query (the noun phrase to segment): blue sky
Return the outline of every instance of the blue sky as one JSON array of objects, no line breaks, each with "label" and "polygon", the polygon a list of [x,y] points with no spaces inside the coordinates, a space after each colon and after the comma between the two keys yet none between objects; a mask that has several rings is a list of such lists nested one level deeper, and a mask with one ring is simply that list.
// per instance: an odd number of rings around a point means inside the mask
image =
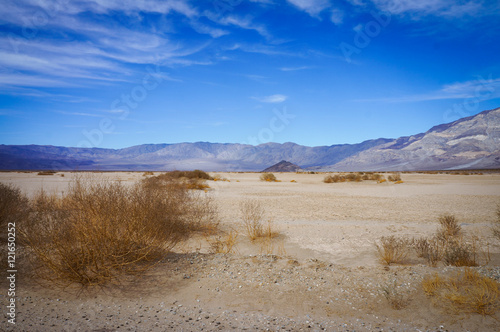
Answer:
[{"label": "blue sky", "polygon": [[290,142],[311,146],[351,143],[382,137],[392,138],[424,132],[433,126],[500,106],[500,3],[496,1],[454,0],[219,0],[209,1],[103,0],[85,1],[63,0],[3,0],[0,19],[0,144],[37,144],[118,148],[147,143],[210,142],[258,144],[270,142]]}]

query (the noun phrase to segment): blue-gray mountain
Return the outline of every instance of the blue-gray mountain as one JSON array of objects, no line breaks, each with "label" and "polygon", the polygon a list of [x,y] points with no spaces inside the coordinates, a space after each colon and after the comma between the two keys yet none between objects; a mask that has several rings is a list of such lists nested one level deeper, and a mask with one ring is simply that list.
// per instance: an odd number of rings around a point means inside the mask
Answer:
[{"label": "blue-gray mountain", "polygon": [[259,171],[284,160],[298,165],[303,169],[323,171],[396,170],[430,170],[480,168],[500,168],[500,107],[449,123],[436,126],[424,133],[395,139],[381,138],[360,143],[312,147],[303,146],[292,143],[267,143],[256,146],[240,144],[227,144],[202,142],[170,144],[147,144],[121,149],[81,148],[32,145],[0,145],[0,169],[7,170],[51,169],[56,170],[145,170],[202,169],[208,171]]}]

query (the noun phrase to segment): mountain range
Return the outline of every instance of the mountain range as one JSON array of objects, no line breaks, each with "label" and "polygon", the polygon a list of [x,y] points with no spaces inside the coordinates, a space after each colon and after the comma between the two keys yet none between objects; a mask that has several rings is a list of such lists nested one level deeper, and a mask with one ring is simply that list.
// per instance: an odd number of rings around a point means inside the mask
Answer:
[{"label": "mountain range", "polygon": [[487,169],[500,168],[500,107],[449,123],[436,126],[424,133],[392,139],[381,138],[365,141],[361,143],[311,147],[304,146],[293,143],[265,143],[257,146],[233,143],[210,143],[206,142],[163,144],[146,144],[120,149],[60,147],[43,145],[0,145],[0,170],[122,170],[133,171],[152,170],[156,171],[202,169],[208,171],[260,171],[283,160],[293,163],[306,170],[323,171],[395,171],[462,169]]}]

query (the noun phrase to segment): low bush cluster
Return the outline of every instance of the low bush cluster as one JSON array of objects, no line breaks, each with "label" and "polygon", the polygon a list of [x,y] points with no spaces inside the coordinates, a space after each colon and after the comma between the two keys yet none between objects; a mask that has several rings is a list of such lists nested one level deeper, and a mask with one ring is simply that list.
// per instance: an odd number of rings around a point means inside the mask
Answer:
[{"label": "low bush cluster", "polygon": [[277,182],[277,180],[276,176],[272,173],[263,173],[262,175],[261,173],[260,179],[261,181],[272,182]]},{"label": "low bush cluster", "polygon": [[132,274],[149,268],[159,261],[180,241],[209,225],[217,224],[217,212],[212,202],[207,198],[190,191],[174,181],[161,186],[152,186],[146,181],[142,181],[132,186],[125,186],[118,182],[100,181],[76,178],[62,196],[50,195],[41,191],[30,202],[29,215],[19,226],[19,239],[25,247],[39,277],[63,286],[73,283],[78,283],[84,286],[100,285],[114,281],[122,274]]},{"label": "low bush cluster", "polygon": [[380,183],[385,181],[384,176],[378,173],[369,172],[363,173],[365,172],[359,172],[357,173],[338,174],[332,175],[327,175],[323,180],[324,183],[328,183],[349,182],[360,182],[365,180],[369,180],[376,181]]},{"label": "low bush cluster", "polygon": [[174,171],[163,173],[157,176],[153,176],[143,179],[143,181],[147,187],[153,188],[158,187],[158,188],[171,186],[172,181],[182,185],[187,189],[205,190],[211,187],[207,183],[206,185],[206,180],[214,180],[208,173],[200,170],[195,170],[193,171]]},{"label": "low bush cluster", "polygon": [[428,238],[424,237],[409,239],[405,237],[398,238],[394,236],[382,237],[376,245],[379,256],[382,262],[388,265],[392,263],[402,263],[409,253],[412,248],[417,256],[426,260],[429,265],[434,266],[441,262],[447,265],[458,266],[476,266],[480,265],[482,256],[485,263],[489,262],[489,252],[477,237],[466,235],[463,231],[456,218],[451,215],[445,215],[438,219],[440,226],[434,236]]}]

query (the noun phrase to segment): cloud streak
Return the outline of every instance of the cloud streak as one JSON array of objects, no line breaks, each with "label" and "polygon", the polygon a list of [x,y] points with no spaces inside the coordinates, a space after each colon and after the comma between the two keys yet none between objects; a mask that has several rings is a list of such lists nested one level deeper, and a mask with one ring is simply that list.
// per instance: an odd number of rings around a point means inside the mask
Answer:
[{"label": "cloud streak", "polygon": [[273,95],[261,97],[252,97],[252,99],[254,99],[260,102],[267,103],[281,103],[287,100],[288,98],[289,97],[281,94],[275,94]]}]

